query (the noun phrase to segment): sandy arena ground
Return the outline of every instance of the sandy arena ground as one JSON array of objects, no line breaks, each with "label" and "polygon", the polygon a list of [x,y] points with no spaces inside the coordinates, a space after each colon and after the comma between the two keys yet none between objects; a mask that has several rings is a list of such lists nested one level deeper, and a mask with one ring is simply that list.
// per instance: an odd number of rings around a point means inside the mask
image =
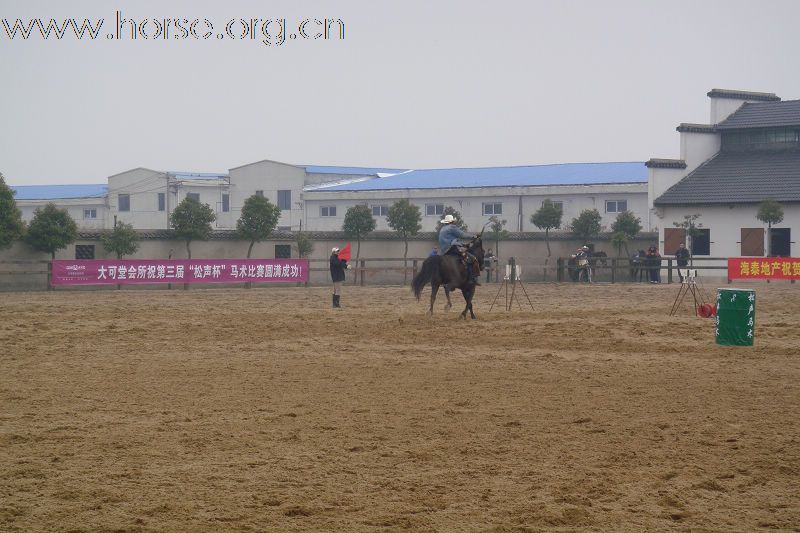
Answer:
[{"label": "sandy arena ground", "polygon": [[480,287],[476,303],[477,321],[461,321],[439,303],[433,319],[405,288],[345,288],[342,311],[331,310],[329,288],[222,289],[181,291],[109,291],[0,294],[0,531],[714,531],[800,531],[800,285],[758,285],[756,347],[716,347],[711,320],[694,318],[687,306],[678,318],[667,316],[678,286],[624,285],[527,285],[536,310],[488,311],[497,286]]}]

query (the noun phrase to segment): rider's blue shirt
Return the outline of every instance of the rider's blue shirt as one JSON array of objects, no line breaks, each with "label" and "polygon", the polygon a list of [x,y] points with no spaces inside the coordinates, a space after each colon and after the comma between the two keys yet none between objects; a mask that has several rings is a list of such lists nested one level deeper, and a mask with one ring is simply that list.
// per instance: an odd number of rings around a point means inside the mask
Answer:
[{"label": "rider's blue shirt", "polygon": [[472,235],[462,230],[453,223],[449,224],[443,225],[439,233],[439,248],[441,252],[441,255],[445,255],[455,241],[459,239],[468,239],[472,237]]}]

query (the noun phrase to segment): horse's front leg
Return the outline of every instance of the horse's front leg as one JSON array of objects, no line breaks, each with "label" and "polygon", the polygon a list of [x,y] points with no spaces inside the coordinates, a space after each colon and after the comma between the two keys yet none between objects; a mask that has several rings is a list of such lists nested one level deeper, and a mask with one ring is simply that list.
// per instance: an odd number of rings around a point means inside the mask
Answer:
[{"label": "horse's front leg", "polygon": [[465,300],[466,304],[464,309],[460,315],[461,319],[466,319],[466,314],[469,310],[472,320],[476,318],[472,310],[472,306],[471,302],[474,289],[473,288],[465,290],[467,291],[462,290],[462,294]]},{"label": "horse's front leg", "polygon": [[447,299],[447,303],[445,307],[445,311],[449,311],[452,307],[452,304],[450,296],[450,291],[447,287],[447,285],[444,285],[444,291]]}]

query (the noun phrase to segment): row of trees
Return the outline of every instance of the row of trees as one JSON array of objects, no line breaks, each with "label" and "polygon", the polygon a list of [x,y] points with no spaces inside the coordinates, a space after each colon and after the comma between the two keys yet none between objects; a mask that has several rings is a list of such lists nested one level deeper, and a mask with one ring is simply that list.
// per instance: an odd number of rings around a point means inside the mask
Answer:
[{"label": "row of trees", "polygon": [[[55,252],[77,240],[77,226],[67,212],[51,204],[37,210],[31,223],[26,227],[14,202],[13,193],[0,173],[0,250],[18,240],[23,240],[37,250],[49,253],[54,258]],[[170,216],[170,223],[176,238],[186,242],[187,256],[191,260],[191,243],[196,240],[209,240],[216,216],[210,206],[188,197],[178,205]],[[250,259],[254,243],[268,239],[274,231],[280,217],[280,209],[266,198],[254,195],[245,201],[236,231],[243,240],[249,241],[247,256]],[[407,267],[408,240],[420,231],[422,217],[419,207],[411,204],[407,199],[401,199],[389,207],[387,218],[388,225],[404,240],[404,261]],[[342,228],[347,237],[357,241],[356,260],[360,257],[360,242],[377,227],[369,206],[361,204],[347,209]],[[130,224],[118,223],[113,230],[102,237],[103,246],[119,258],[135,253],[138,249],[138,235]],[[642,229],[641,220],[628,210],[619,214],[611,226],[613,244],[621,256],[623,248],[628,254],[627,245]],[[547,198],[539,210],[530,217],[531,224],[544,231],[549,261],[551,254],[549,239],[551,230],[562,227],[562,208]],[[601,215],[595,208],[582,212],[570,222],[570,231],[583,242],[590,242],[601,233]],[[757,218],[771,226],[783,221],[783,210],[777,202],[768,200],[759,205]],[[495,252],[499,256],[499,242],[507,237],[509,232],[505,228],[507,221],[492,215],[487,223],[489,240],[494,240]],[[300,233],[295,237],[299,257],[306,257],[313,252],[313,244],[308,234]],[[691,239],[702,225],[696,222],[700,215],[688,215],[682,223],[675,223],[676,227],[684,228]],[[461,214],[453,207],[447,206],[442,213],[453,215],[456,224],[464,230],[468,229]],[[438,222],[437,233],[441,226]]]}]

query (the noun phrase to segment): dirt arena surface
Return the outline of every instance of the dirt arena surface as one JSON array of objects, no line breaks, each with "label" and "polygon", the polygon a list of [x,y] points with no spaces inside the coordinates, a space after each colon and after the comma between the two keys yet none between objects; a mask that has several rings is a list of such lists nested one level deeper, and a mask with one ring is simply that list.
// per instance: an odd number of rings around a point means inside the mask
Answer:
[{"label": "dirt arena surface", "polygon": [[536,310],[487,311],[498,286],[479,287],[475,305],[478,321],[461,321],[438,302],[433,319],[405,288],[344,288],[342,311],[331,310],[329,288],[222,289],[181,291],[109,291],[0,294],[0,531],[714,531],[800,531],[800,285],[757,285],[756,347],[716,347],[711,320],[695,318],[686,306],[679,317],[667,317],[677,285],[526,285]]}]

